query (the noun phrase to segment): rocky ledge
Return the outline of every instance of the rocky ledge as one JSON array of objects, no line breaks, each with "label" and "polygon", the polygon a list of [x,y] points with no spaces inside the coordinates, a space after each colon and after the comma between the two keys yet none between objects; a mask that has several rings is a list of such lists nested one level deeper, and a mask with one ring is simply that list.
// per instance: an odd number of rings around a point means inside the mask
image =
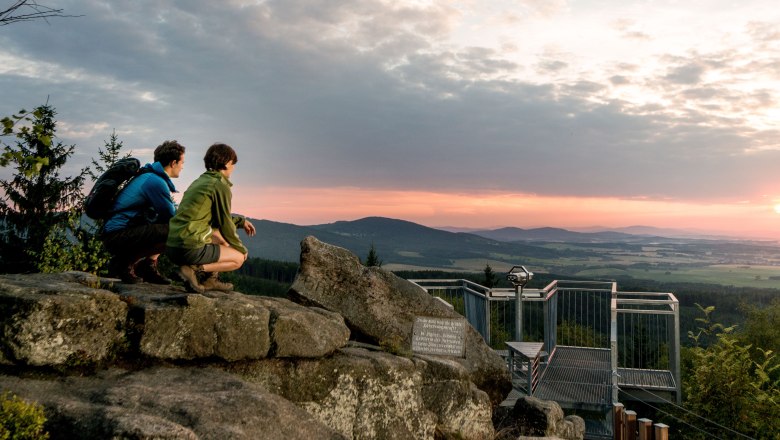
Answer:
[{"label": "rocky ledge", "polygon": [[410,347],[414,316],[455,317],[454,312],[414,285],[379,268],[365,268],[353,254],[310,237],[302,243],[301,269],[287,299],[218,292],[187,294],[180,287],[113,283],[82,273],[0,275],[0,389],[44,405],[50,439],[429,439],[442,438],[494,439],[496,432],[491,419],[496,406],[512,387],[503,360],[488,348],[473,328],[468,325],[464,357],[425,356],[412,354]]}]

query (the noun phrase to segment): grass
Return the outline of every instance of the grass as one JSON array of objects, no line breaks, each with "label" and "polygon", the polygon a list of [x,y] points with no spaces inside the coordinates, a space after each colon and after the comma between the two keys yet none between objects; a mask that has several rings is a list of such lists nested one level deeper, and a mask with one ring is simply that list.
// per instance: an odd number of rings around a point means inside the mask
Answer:
[{"label": "grass", "polygon": [[737,287],[780,288],[780,278],[771,279],[770,277],[780,277],[780,267],[776,266],[744,265],[709,265],[700,267],[690,267],[667,270],[663,269],[658,270],[650,269],[627,269],[625,274],[640,279],[652,279],[662,282],[695,282],[725,285],[732,285]]}]

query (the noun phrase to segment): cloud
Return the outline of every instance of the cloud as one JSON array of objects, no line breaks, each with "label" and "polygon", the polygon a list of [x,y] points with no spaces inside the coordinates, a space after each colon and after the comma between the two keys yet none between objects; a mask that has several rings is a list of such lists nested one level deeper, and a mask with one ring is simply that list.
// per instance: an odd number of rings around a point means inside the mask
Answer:
[{"label": "cloud", "polygon": [[684,84],[688,85],[697,84],[701,81],[705,71],[704,66],[696,63],[691,63],[683,65],[672,67],[664,78],[664,79],[675,84]]},{"label": "cloud", "polygon": [[[777,76],[778,63],[772,56],[750,55],[731,47],[707,48],[682,46],[641,56],[607,57],[609,50],[585,54],[565,44],[571,28],[556,28],[558,18],[577,12],[566,2],[505,2],[487,17],[474,17],[490,9],[480,2],[308,1],[263,1],[114,2],[89,0],[63,2],[63,9],[85,17],[6,28],[0,36],[0,71],[0,87],[4,89],[3,114],[50,99],[60,113],[64,135],[73,139],[86,159],[115,128],[128,146],[142,153],[166,139],[177,138],[189,148],[184,181],[200,172],[199,156],[217,139],[236,146],[243,166],[251,164],[251,173],[236,173],[237,182],[260,186],[353,187],[401,190],[492,190],[552,195],[679,198],[737,197],[771,184],[772,164],[777,158],[776,132],[769,121],[752,121],[756,114],[777,104],[778,94],[771,81],[754,88],[742,74]],[[454,42],[473,22],[513,26],[500,34],[513,36],[501,46],[472,33],[466,45]],[[656,35],[634,18],[608,31],[634,35],[631,44],[652,45],[657,41],[639,36]],[[776,43],[771,27],[752,21],[741,28],[747,36],[765,46]],[[535,40],[534,30],[550,25],[561,40]],[[517,7],[515,16],[503,13]]]}]

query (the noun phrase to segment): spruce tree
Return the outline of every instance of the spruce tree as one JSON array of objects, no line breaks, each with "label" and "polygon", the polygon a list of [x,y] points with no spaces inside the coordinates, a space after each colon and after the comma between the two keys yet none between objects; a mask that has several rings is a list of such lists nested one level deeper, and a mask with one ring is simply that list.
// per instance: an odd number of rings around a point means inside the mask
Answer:
[{"label": "spruce tree", "polygon": [[[52,231],[58,228],[65,230],[75,210],[80,210],[83,197],[82,188],[87,169],[82,169],[78,175],[71,177],[62,177],[59,172],[73,153],[75,146],[66,146],[56,140],[55,109],[47,104],[36,108],[32,113],[31,125],[18,131],[16,144],[8,147],[11,160],[9,164],[16,170],[12,180],[0,180],[0,188],[4,193],[0,202],[0,216],[2,223],[0,227],[0,266],[7,272],[30,272],[36,270],[36,261]],[[30,161],[29,158],[43,158],[43,161]]]},{"label": "spruce tree", "polygon": [[382,261],[379,259],[373,242],[372,241],[366,260],[365,266],[370,267],[374,266],[379,268],[382,264]]},{"label": "spruce tree", "polygon": [[484,269],[484,286],[488,288],[493,288],[496,283],[496,276],[489,263],[486,263],[486,267]]},{"label": "spruce tree", "polygon": [[99,147],[98,151],[99,161],[93,158],[92,163],[94,170],[89,170],[87,171],[92,181],[96,181],[99,177],[120,159],[130,157],[130,153],[127,153],[121,156],[121,151],[123,147],[123,143],[119,140],[115,130],[114,130],[110,136],[109,140],[104,142],[104,149]]}]

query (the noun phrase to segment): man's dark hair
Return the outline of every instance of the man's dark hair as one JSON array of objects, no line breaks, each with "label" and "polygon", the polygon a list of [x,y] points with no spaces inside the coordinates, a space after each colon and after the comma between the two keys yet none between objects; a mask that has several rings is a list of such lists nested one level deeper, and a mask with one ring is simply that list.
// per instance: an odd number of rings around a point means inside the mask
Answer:
[{"label": "man's dark hair", "polygon": [[204,157],[204,163],[207,170],[212,171],[218,171],[226,169],[226,164],[230,162],[237,163],[237,156],[234,150],[228,145],[221,143],[215,143],[208,149]]},{"label": "man's dark hair", "polygon": [[155,149],[154,154],[154,162],[160,162],[163,167],[170,165],[174,161],[180,160],[185,151],[185,147],[180,144],[175,140],[169,140],[164,142]]}]

